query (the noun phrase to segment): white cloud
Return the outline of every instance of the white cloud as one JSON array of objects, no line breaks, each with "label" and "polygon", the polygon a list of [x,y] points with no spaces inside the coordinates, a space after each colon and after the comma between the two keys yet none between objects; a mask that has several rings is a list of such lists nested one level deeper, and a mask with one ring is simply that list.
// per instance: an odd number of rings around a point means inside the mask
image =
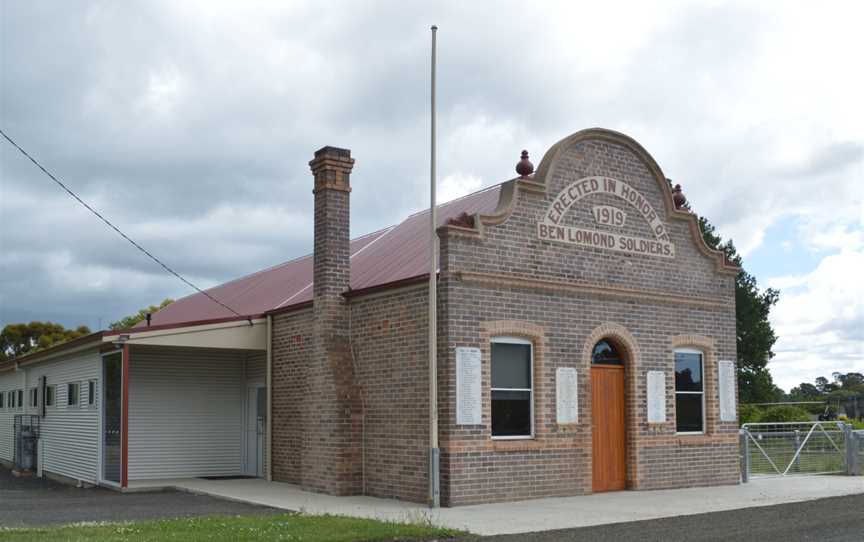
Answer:
[{"label": "white cloud", "polygon": [[864,282],[860,279],[864,267],[864,250],[843,250],[842,252],[825,257],[811,273],[799,276],[785,276],[769,279],[768,285],[781,290],[780,299],[771,314],[771,322],[779,338],[774,350],[777,354],[769,366],[776,383],[786,390],[803,382],[812,382],[818,376],[830,377],[831,372],[864,371]]},{"label": "white cloud", "polygon": [[464,196],[477,190],[483,185],[481,177],[468,174],[456,173],[447,176],[439,181],[438,194],[438,201],[443,203]]}]

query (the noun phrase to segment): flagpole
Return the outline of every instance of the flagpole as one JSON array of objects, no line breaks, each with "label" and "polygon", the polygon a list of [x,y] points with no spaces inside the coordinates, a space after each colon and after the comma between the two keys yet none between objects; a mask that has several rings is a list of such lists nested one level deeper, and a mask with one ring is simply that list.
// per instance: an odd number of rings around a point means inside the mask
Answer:
[{"label": "flagpole", "polygon": [[436,44],[437,25],[432,25],[431,30],[431,127],[430,194],[430,258],[429,281],[429,327],[428,331],[429,351],[429,414],[430,460],[429,501],[432,508],[440,507],[440,453],[438,439],[437,359],[437,291],[436,287],[438,264],[438,241],[436,231],[437,224],[436,201]]}]

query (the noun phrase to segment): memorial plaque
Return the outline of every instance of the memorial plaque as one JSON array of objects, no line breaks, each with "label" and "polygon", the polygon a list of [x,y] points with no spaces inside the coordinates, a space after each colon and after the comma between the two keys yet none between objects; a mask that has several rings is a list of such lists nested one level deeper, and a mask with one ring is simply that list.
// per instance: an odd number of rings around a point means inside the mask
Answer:
[{"label": "memorial plaque", "polygon": [[479,348],[461,347],[456,347],[456,375],[457,425],[482,425],[482,408],[481,385],[482,381],[481,368],[481,352]]},{"label": "memorial plaque", "polygon": [[736,409],[735,390],[736,378],[735,365],[733,361],[719,361],[718,366],[719,378],[718,376],[719,389],[720,411],[720,420],[724,422],[732,422],[736,421]]},{"label": "memorial plaque", "polygon": [[567,424],[578,423],[578,403],[577,380],[577,372],[575,368],[558,368],[556,372],[556,418],[558,424]]},{"label": "memorial plaque", "polygon": [[666,396],[665,373],[662,371],[648,371],[647,376],[647,407],[648,423],[666,423]]}]

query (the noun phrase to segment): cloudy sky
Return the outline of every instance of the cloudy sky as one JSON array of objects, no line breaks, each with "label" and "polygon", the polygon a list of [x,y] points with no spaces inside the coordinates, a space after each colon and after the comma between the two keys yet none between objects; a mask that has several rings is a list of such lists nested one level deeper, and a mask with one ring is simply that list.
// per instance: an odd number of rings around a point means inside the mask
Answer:
[{"label": "cloudy sky", "polygon": [[[671,178],[682,184],[694,208],[736,243],[760,285],[782,289],[772,320],[780,339],[770,368],[783,388],[836,371],[864,370],[864,85],[862,2],[832,2],[830,8],[811,2],[547,2],[336,2],[324,9],[319,2],[52,2],[1,0],[0,10],[0,126],[89,202],[192,281],[207,287],[311,251],[311,177],[307,164],[314,150],[326,144],[350,147],[357,161],[352,179],[352,232],[358,235],[395,222],[427,203],[429,24],[439,24],[440,191],[449,199],[509,178],[522,147],[537,161],[551,144],[577,130],[598,125],[625,132],[644,144]],[[99,328],[145,305],[191,293],[75,203],[4,141],[0,144],[0,324],[38,319]]]}]

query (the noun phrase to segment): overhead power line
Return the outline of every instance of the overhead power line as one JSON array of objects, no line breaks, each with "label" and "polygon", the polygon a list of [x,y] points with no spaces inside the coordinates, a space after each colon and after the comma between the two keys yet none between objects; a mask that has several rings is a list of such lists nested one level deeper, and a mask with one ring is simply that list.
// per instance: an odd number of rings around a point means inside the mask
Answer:
[{"label": "overhead power line", "polygon": [[166,271],[209,299],[239,317],[245,316],[217,299],[191,282],[175,271],[127,235],[90,205],[83,200],[20,146],[0,128],[0,134],[12,145],[34,164],[73,198],[133,246],[159,265]]}]

